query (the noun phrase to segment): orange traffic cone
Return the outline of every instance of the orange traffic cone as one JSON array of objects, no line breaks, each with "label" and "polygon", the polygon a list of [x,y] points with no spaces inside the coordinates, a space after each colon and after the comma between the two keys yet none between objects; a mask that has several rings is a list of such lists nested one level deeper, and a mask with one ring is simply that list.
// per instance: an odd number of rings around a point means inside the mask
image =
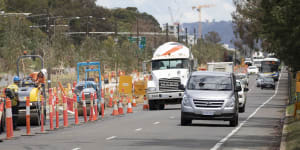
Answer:
[{"label": "orange traffic cone", "polygon": [[110,92],[110,96],[109,100],[108,107],[112,107],[113,105],[112,106],[113,100],[113,90],[111,88]]},{"label": "orange traffic cone", "polygon": [[114,102],[114,106],[113,110],[112,115],[115,116],[119,115],[117,103],[116,99]]},{"label": "orange traffic cone", "polygon": [[137,107],[136,101],[136,97],[134,96],[133,95],[133,100],[132,105],[133,107]]},{"label": "orange traffic cone", "polygon": [[144,97],[144,101],[143,110],[149,110],[149,105],[145,94]]},{"label": "orange traffic cone", "polygon": [[128,96],[128,102],[127,113],[133,113],[131,102],[131,100]]},{"label": "orange traffic cone", "polygon": [[122,105],[123,101],[123,95],[122,97],[119,101],[118,110],[119,114],[122,115],[124,114],[123,107],[123,103]]}]

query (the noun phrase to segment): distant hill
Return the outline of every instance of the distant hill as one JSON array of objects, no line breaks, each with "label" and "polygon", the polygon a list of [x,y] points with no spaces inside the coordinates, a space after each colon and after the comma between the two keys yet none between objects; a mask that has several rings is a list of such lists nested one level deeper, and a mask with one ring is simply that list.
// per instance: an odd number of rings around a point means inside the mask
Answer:
[{"label": "distant hill", "polygon": [[[202,35],[204,35],[208,33],[209,32],[213,31],[218,32],[222,40],[221,43],[228,44],[230,48],[234,48],[233,44],[229,41],[236,39],[235,38],[233,31],[233,25],[231,21],[222,21],[218,22],[202,22]],[[195,23],[184,23],[182,24],[183,28],[186,28],[187,26],[189,34],[194,34],[194,28],[196,29],[196,33],[197,37],[199,37],[198,32],[198,22],[193,22]]]}]

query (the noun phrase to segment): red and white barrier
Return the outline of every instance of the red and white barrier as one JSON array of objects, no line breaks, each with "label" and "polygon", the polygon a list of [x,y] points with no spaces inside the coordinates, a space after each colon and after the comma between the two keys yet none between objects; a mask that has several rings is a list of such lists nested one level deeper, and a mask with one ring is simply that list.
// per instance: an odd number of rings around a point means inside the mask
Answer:
[{"label": "red and white barrier", "polygon": [[98,113],[99,115],[98,110],[98,101],[97,94],[95,91],[94,96],[94,113],[95,111],[94,116],[94,120],[97,120],[98,118]]},{"label": "red and white barrier", "polygon": [[52,88],[50,88],[49,91],[49,108],[50,106],[49,111],[50,126],[50,130],[54,130],[53,121],[53,107],[52,103],[53,101],[53,97]]},{"label": "red and white barrier", "polygon": [[28,97],[26,97],[26,128],[27,132],[26,133],[27,135],[31,135],[30,119],[30,98]]},{"label": "red and white barrier", "polygon": [[83,110],[84,122],[87,122],[87,112],[86,105],[85,96],[83,92],[82,93],[82,108]]},{"label": "red and white barrier", "polygon": [[13,125],[12,114],[11,101],[8,97],[6,100],[6,139],[11,139],[13,136]]},{"label": "red and white barrier", "polygon": [[68,114],[67,109],[68,111],[67,104],[67,100],[66,96],[63,96],[63,115],[64,127],[68,127]]},{"label": "red and white barrier", "polygon": [[101,115],[103,119],[104,117],[104,105],[105,101],[104,96],[104,92],[102,88],[101,95]]},{"label": "red and white barrier", "polygon": [[58,97],[56,93],[55,97],[56,96],[55,106],[56,104],[55,108],[56,112],[56,127],[58,130],[59,126],[59,110],[58,106],[59,102],[59,98]]},{"label": "red and white barrier", "polygon": [[78,115],[78,111],[77,98],[76,94],[73,94],[74,107],[75,115],[75,123],[76,125],[79,124]]},{"label": "red and white barrier", "polygon": [[93,100],[94,102],[94,96],[92,92],[90,95],[90,112],[89,121],[94,121],[94,108],[93,110],[94,105]]}]

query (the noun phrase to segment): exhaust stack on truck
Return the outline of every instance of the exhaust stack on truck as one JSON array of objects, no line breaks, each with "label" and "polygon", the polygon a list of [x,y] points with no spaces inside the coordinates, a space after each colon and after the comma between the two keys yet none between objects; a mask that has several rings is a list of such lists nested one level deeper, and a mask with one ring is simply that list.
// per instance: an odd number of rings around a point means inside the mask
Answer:
[{"label": "exhaust stack on truck", "polygon": [[164,104],[180,104],[182,99],[184,90],[183,87],[185,87],[188,78],[191,71],[194,67],[194,59],[189,48],[180,43],[174,42],[169,42],[164,44],[157,48],[153,55],[153,57],[151,61],[152,65],[151,76],[148,82],[147,87],[147,98],[148,96],[150,110],[159,109],[164,109]]}]

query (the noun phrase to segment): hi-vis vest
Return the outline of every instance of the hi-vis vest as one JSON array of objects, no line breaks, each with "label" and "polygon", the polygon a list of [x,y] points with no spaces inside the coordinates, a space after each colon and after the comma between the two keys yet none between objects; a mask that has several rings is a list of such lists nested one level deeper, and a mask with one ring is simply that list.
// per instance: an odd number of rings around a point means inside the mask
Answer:
[{"label": "hi-vis vest", "polygon": [[14,84],[9,85],[7,88],[12,90],[15,94],[15,96],[12,100],[11,98],[12,104],[12,106],[17,106],[18,102],[17,94],[18,92],[18,86],[17,85],[13,83]]}]

